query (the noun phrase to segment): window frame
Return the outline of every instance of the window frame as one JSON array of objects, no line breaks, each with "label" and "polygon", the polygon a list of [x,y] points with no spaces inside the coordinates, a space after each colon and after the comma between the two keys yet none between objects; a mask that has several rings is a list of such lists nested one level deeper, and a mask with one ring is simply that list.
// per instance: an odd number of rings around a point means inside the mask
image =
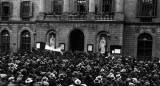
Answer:
[{"label": "window frame", "polygon": [[[115,0],[102,0],[101,5],[101,14],[104,15],[114,15],[115,11]],[[109,6],[107,13],[106,10],[107,7],[104,6],[107,6],[108,5],[108,8]],[[103,2],[106,1],[106,3]],[[109,4],[107,4],[107,3],[108,3]]]},{"label": "window frame", "polygon": [[[77,0],[77,14],[82,15],[86,15],[87,14],[89,9],[88,8],[89,4],[88,6],[88,0],[81,0]],[[85,2],[85,4],[82,2],[84,4],[80,4],[80,1],[86,1]],[[81,5],[85,7],[84,9],[83,9],[79,6]],[[82,10],[82,11],[81,12],[81,10]]]},{"label": "window frame", "polygon": [[[51,10],[52,10],[53,15],[61,15],[63,13],[63,5],[64,3],[63,3],[63,0],[52,0],[52,2],[51,2]],[[56,3],[59,3],[59,4],[56,4],[56,6],[55,5],[54,3],[56,2]],[[57,10],[57,13],[56,12],[54,12],[54,10]],[[59,10],[59,6],[61,10]],[[56,9],[55,8],[56,7]],[[60,2],[61,2],[61,3]],[[57,7],[56,7],[57,6]],[[57,8],[58,7],[58,8]]]},{"label": "window frame", "polygon": [[23,21],[29,21],[30,19],[33,15],[33,5],[32,1],[23,1],[21,2],[20,15]]},{"label": "window frame", "polygon": [[[153,47],[153,37],[149,34],[148,33],[142,33],[142,34],[140,34],[137,40],[138,40],[138,43],[137,43],[137,57],[138,57],[138,59],[145,59],[145,57],[150,57],[150,58],[146,58],[150,60],[152,56],[152,50],[154,50],[152,48]],[[147,53],[147,51],[150,51],[151,53],[150,54]],[[146,37],[149,37],[150,38],[144,39],[146,35]],[[140,52],[144,52],[142,54]],[[150,46],[148,46],[148,43]],[[143,39],[142,38],[143,38]],[[150,44],[149,43],[150,43]]]},{"label": "window frame", "polygon": [[[138,18],[156,18],[157,17],[157,12],[158,11],[157,8],[158,6],[157,6],[158,5],[157,2],[158,2],[158,0],[152,0],[152,2],[150,2],[151,0],[148,1],[144,0],[144,2],[142,0],[138,0],[138,6],[137,6],[137,16]],[[150,3],[152,3],[151,5]],[[148,11],[150,11],[149,13]],[[148,10],[148,11],[145,10]],[[146,1],[146,2],[145,1]],[[149,10],[150,9],[150,10]],[[151,13],[151,14],[150,14]]]},{"label": "window frame", "polygon": [[[10,48],[10,34],[8,30],[3,30],[1,33],[1,49],[5,50],[9,50]],[[5,33],[9,34],[6,36]]]},{"label": "window frame", "polygon": [[[23,31],[21,34],[21,50],[30,51],[31,49],[31,33],[28,31]],[[23,35],[28,34],[28,36],[25,36]]]},{"label": "window frame", "polygon": [[[4,21],[8,21],[9,19],[12,15],[13,7],[13,3],[8,1],[3,1],[5,2],[1,2],[0,5],[0,9],[1,13],[0,11],[1,20]],[[6,10],[5,7],[8,7],[7,11],[8,9],[8,14],[3,14],[5,13],[4,10]],[[9,6],[5,6],[5,4],[7,5]]]}]

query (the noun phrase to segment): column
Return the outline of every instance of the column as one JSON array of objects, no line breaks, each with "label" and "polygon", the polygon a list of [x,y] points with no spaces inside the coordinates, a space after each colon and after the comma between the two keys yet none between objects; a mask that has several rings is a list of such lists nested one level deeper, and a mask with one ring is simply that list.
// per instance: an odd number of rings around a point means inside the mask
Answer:
[{"label": "column", "polygon": [[92,12],[94,13],[95,11],[95,0],[89,0],[89,12],[93,13]]},{"label": "column", "polygon": [[40,13],[44,13],[45,11],[45,0],[40,0],[39,11]]},{"label": "column", "polygon": [[91,21],[95,20],[95,14],[94,16],[95,8],[95,0],[89,0],[89,14],[87,16],[87,20]]},{"label": "column", "polygon": [[124,0],[116,0],[116,4],[115,2],[116,6],[116,10],[115,8],[116,12],[123,12],[124,8]]},{"label": "column", "polygon": [[64,14],[65,13],[69,13],[69,0],[64,0],[63,9]]},{"label": "column", "polygon": [[124,0],[115,0],[115,13],[114,20],[119,21],[124,21]]}]

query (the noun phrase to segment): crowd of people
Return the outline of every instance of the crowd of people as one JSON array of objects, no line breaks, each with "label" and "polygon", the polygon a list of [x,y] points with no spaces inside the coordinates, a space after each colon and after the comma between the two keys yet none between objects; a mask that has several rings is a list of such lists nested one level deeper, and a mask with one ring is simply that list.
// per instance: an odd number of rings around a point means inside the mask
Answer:
[{"label": "crowd of people", "polygon": [[36,50],[33,52],[24,52],[12,53],[6,52],[0,53],[0,86],[160,86],[160,63],[159,59],[155,59],[154,61],[139,61],[130,57],[126,58],[124,58],[120,56],[109,55],[105,55],[97,53],[92,53],[82,52],[78,51],[74,52],[67,51],[62,54],[57,52],[43,50]]}]

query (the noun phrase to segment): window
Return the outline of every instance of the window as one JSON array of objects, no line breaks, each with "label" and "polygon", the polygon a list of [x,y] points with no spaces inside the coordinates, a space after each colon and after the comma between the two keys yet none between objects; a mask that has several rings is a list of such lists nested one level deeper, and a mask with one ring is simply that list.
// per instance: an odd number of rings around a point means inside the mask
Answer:
[{"label": "window", "polygon": [[1,36],[1,49],[5,50],[9,50],[10,48],[10,36],[8,31],[7,30],[3,30],[5,31],[2,31]]},{"label": "window", "polygon": [[85,0],[78,0],[77,3],[77,10],[78,14],[86,14],[87,12],[87,1]]},{"label": "window", "polygon": [[29,21],[30,19],[31,16],[32,18],[32,3],[29,1],[25,1],[21,2],[21,17],[23,21]]},{"label": "window", "polygon": [[22,50],[26,50],[29,51],[31,47],[31,35],[29,31],[23,31],[21,35],[21,48]]},{"label": "window", "polygon": [[137,56],[139,60],[143,60],[141,59],[146,60],[151,60],[152,54],[152,38],[150,34],[145,33],[141,34],[138,38],[137,52]]},{"label": "window", "polygon": [[62,14],[63,3],[62,0],[54,0],[56,1],[52,1],[52,8],[53,10],[52,11],[54,15],[58,15]]},{"label": "window", "polygon": [[115,5],[114,0],[103,0],[102,5],[102,14],[113,14],[114,12],[114,3]]},{"label": "window", "polygon": [[1,9],[1,17],[2,21],[8,21],[10,16],[12,15],[12,11],[13,7],[12,9],[13,6],[11,2],[2,2]]},{"label": "window", "polygon": [[149,17],[156,17],[157,15],[157,0],[139,0],[138,5],[138,17],[142,17],[140,18],[144,17],[146,18]]}]

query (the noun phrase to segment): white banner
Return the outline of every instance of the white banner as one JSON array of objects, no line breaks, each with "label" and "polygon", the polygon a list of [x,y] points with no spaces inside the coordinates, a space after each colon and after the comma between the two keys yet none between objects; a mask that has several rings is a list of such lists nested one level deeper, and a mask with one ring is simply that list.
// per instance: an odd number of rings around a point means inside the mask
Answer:
[{"label": "white banner", "polygon": [[45,47],[46,50],[54,51],[61,52],[61,47],[57,48],[58,49],[53,49],[53,48],[47,45]]}]

